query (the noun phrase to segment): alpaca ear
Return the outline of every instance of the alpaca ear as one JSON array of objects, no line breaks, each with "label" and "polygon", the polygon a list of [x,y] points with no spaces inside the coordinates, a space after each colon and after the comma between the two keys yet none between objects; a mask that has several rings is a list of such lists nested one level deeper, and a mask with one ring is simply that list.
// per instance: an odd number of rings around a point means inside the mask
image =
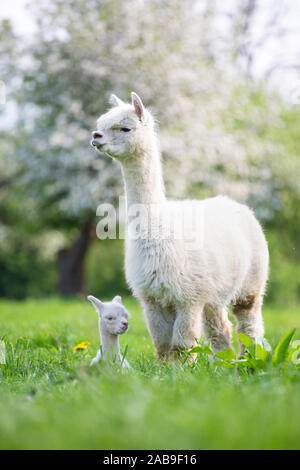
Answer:
[{"label": "alpaca ear", "polygon": [[140,120],[143,120],[144,114],[145,109],[141,99],[136,93],[132,92],[131,95],[132,100],[132,104],[134,107],[135,111],[137,115]]},{"label": "alpaca ear", "polygon": [[97,312],[100,314],[102,313],[104,306],[102,302],[100,300],[93,296],[89,295],[87,298],[93,305]]},{"label": "alpaca ear", "polygon": [[113,298],[113,302],[115,302],[121,304],[122,304],[122,301],[121,296],[116,296]]},{"label": "alpaca ear", "polygon": [[109,100],[112,105],[115,106],[120,106],[125,104],[122,100],[118,98],[115,94],[111,94],[110,96],[110,100]]}]

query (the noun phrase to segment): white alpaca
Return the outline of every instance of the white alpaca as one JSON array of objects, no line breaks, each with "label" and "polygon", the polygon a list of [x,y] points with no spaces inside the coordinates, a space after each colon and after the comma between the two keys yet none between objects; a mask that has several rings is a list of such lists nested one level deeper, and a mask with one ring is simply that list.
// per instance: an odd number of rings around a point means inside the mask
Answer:
[{"label": "white alpaca", "polygon": [[120,296],[116,296],[111,302],[103,302],[91,295],[86,298],[91,301],[99,316],[99,327],[102,349],[102,355],[100,349],[98,350],[96,355],[91,362],[91,366],[100,361],[103,356],[105,362],[110,357],[116,361],[116,363],[121,363],[123,368],[130,368],[127,360],[123,358],[120,352],[119,340],[118,336],[125,333],[128,329],[128,324],[129,314],[122,304]]},{"label": "white alpaca", "polygon": [[[124,103],[112,94],[112,100],[115,106],[97,120],[97,131],[93,132],[92,146],[121,162],[127,199],[127,215],[133,205],[139,204],[148,211],[149,221],[142,223],[142,236],[138,238],[127,236],[125,262],[127,279],[135,295],[141,300],[150,332],[159,357],[168,354],[172,356],[180,349],[192,346],[202,334],[210,341],[215,351],[231,347],[231,324],[227,317],[226,306],[233,302],[233,313],[237,319],[237,330],[253,338],[263,336],[262,301],[268,274],[268,248],[261,226],[249,208],[226,197],[220,196],[199,201],[170,201],[165,198],[159,148],[154,127],[154,120],[137,95],[132,92],[132,104]],[[189,241],[190,236],[174,237],[174,231],[169,234],[169,219],[176,215],[188,228],[199,222],[201,233],[198,245]]]}]

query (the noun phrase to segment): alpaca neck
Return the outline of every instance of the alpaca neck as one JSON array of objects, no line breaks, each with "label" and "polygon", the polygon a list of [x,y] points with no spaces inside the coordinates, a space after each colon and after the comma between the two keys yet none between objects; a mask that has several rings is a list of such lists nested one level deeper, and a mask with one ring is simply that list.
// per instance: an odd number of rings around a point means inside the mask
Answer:
[{"label": "alpaca neck", "polygon": [[118,335],[114,335],[108,332],[106,327],[103,321],[100,320],[99,325],[100,334],[102,349],[102,353],[105,359],[107,357],[107,353],[110,355],[117,357],[119,356],[120,352],[119,340]]},{"label": "alpaca neck", "polygon": [[133,157],[124,162],[122,166],[123,175],[125,183],[125,187],[127,202],[127,208],[134,204],[141,204],[145,205],[162,203],[165,199],[163,178],[162,175],[162,169],[159,151],[155,136],[152,136],[147,143],[137,150]]}]

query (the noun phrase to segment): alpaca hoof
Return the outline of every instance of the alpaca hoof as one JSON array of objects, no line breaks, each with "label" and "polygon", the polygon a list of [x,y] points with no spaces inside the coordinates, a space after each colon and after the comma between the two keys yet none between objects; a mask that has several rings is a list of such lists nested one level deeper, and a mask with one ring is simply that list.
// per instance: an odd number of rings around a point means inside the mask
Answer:
[{"label": "alpaca hoof", "polygon": [[170,362],[174,362],[174,361],[182,359],[183,355],[183,351],[182,349],[178,347],[175,347],[171,349],[168,354],[168,358]]},{"label": "alpaca hoof", "polygon": [[168,358],[168,352],[164,351],[161,351],[157,350],[156,352],[156,356],[158,360],[158,361],[163,362],[165,362]]}]

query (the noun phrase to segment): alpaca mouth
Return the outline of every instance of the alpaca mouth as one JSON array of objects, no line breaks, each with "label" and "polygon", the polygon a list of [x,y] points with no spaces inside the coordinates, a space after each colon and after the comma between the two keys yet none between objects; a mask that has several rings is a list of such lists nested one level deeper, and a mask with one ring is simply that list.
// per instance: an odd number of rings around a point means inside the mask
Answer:
[{"label": "alpaca mouth", "polygon": [[125,334],[123,333],[127,332],[129,327],[127,325],[126,327],[122,327],[122,329],[121,329],[119,334]]},{"label": "alpaca mouth", "polygon": [[96,149],[101,150],[104,146],[106,144],[100,143],[96,140],[91,140],[91,144],[92,146],[98,148]]}]

